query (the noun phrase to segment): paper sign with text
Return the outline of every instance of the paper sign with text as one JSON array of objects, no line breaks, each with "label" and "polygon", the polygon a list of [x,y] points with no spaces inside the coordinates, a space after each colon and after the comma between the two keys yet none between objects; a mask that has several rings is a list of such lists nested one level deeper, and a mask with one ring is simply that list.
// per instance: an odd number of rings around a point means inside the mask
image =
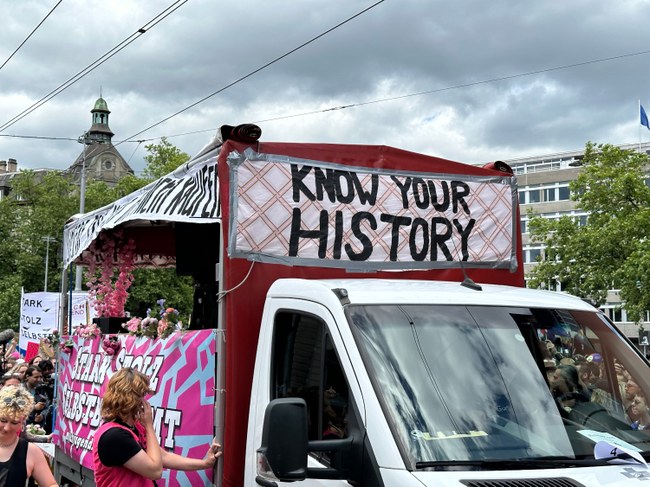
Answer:
[{"label": "paper sign with text", "polygon": [[19,348],[25,352],[28,348],[29,344],[32,343],[39,347],[40,340],[50,334],[53,329],[57,328],[59,319],[59,304],[60,294],[49,292],[36,292],[34,293],[23,293],[21,296],[20,329]]}]

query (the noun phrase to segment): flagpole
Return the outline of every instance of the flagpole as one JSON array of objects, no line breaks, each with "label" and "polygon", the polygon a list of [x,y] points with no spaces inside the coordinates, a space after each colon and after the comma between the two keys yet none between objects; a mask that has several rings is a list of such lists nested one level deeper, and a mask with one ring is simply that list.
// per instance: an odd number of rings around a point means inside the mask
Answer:
[{"label": "flagpole", "polygon": [[[638,131],[638,141],[639,139],[638,151],[641,152],[641,124],[639,124]],[[639,98],[638,103],[638,108],[639,118],[641,115],[641,102]]]}]

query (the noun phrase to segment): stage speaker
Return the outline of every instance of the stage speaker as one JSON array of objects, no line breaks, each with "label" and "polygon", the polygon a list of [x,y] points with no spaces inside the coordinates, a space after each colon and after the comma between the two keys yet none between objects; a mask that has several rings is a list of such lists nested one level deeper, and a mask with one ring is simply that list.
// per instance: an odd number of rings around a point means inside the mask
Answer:
[{"label": "stage speaker", "polygon": [[219,254],[219,237],[220,227],[219,223],[209,224],[176,223],[175,228],[176,252],[176,273],[180,276],[192,276],[202,281],[216,281],[216,266]]},{"label": "stage speaker", "polygon": [[193,307],[191,320],[189,329],[194,330],[210,328],[217,328],[217,312],[218,306],[217,302],[218,282],[205,282],[195,281],[195,288],[193,300]]}]

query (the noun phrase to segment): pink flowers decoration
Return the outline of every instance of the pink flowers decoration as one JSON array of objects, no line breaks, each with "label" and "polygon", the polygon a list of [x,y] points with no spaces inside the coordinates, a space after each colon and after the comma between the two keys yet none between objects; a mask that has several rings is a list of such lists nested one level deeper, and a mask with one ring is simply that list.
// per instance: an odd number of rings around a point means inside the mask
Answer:
[{"label": "pink flowers decoration", "polygon": [[86,272],[87,285],[89,290],[88,294],[98,316],[103,317],[120,317],[125,315],[124,307],[128,296],[128,290],[133,281],[133,270],[135,266],[135,243],[133,239],[126,241],[121,231],[116,231],[111,234],[103,231],[91,245],[88,250],[91,255],[90,263]]},{"label": "pink flowers decoration", "polygon": [[67,354],[71,354],[73,350],[74,346],[74,344],[72,340],[68,337],[64,337],[64,338],[65,339],[60,342],[60,351]]},{"label": "pink flowers decoration", "polygon": [[84,325],[77,325],[75,328],[73,333],[83,338],[93,338],[98,336],[102,333],[95,323]]},{"label": "pink flowers decoration", "polygon": [[105,353],[111,356],[117,355],[121,347],[121,343],[117,336],[108,335],[103,338],[102,343],[102,347]]},{"label": "pink flowers decoration", "polygon": [[122,325],[131,335],[140,336],[144,336],[152,338],[166,338],[175,331],[183,331],[183,325],[179,318],[179,311],[170,307],[165,307],[165,299],[159,299],[153,309],[147,309],[147,315],[144,319],[137,317],[132,318],[127,322]]}]

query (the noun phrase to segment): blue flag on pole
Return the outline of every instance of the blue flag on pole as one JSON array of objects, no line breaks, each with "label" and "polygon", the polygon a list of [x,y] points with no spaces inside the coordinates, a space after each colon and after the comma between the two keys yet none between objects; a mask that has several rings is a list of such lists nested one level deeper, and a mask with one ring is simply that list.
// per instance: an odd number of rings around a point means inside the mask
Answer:
[{"label": "blue flag on pole", "polygon": [[640,124],[644,126],[650,130],[650,123],[647,115],[642,105],[638,105],[640,106]]}]

